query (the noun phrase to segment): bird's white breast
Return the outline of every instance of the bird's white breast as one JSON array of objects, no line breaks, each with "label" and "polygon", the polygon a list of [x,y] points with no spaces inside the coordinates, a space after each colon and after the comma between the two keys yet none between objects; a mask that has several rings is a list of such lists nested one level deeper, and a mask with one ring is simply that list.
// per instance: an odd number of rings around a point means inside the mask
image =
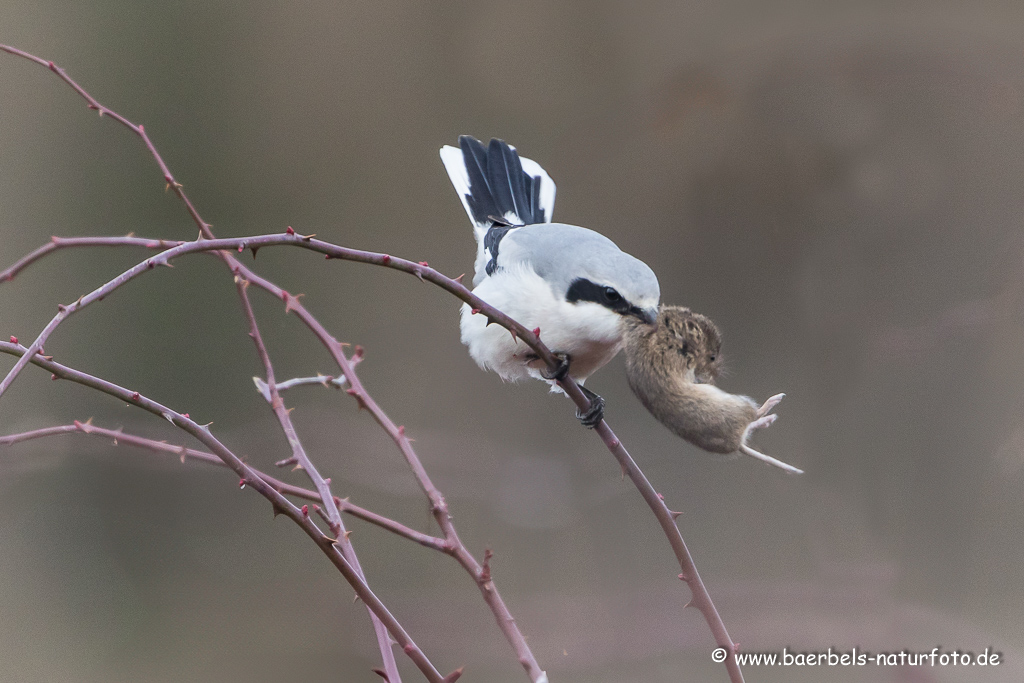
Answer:
[{"label": "bird's white breast", "polygon": [[[552,351],[567,354],[571,357],[570,374],[580,382],[612,359],[623,346],[621,316],[595,303],[569,303],[561,296],[527,264],[518,264],[496,272],[472,291],[485,301],[506,313],[529,329],[540,328],[541,339]],[[496,324],[488,325],[484,314],[473,315],[469,306],[464,304],[461,314],[461,339],[480,368],[496,371],[505,381],[516,381],[530,377],[540,378],[544,363],[532,358],[528,345],[513,338],[507,330]]]}]

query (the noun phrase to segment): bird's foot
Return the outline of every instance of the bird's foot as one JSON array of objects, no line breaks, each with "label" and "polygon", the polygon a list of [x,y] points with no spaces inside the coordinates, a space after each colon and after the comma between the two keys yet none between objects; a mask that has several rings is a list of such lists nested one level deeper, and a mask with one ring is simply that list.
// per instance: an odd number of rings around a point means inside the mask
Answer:
[{"label": "bird's foot", "polygon": [[581,385],[578,385],[583,394],[587,397],[590,402],[589,407],[584,411],[577,410],[576,415],[583,426],[593,430],[603,419],[605,404],[605,400],[599,395]]},{"label": "bird's foot", "polygon": [[559,364],[555,370],[551,371],[547,368],[542,369],[540,374],[545,379],[551,381],[562,381],[568,376],[570,367],[570,357],[568,354],[556,352],[554,355],[559,360]]},{"label": "bird's foot", "polygon": [[794,474],[802,474],[803,471],[786,463],[758,451],[747,445],[747,441],[751,432],[757,429],[765,428],[773,424],[778,416],[769,412],[784,398],[785,394],[778,394],[768,399],[756,412],[757,418],[750,423],[744,431],[741,444],[739,450],[743,453]]}]

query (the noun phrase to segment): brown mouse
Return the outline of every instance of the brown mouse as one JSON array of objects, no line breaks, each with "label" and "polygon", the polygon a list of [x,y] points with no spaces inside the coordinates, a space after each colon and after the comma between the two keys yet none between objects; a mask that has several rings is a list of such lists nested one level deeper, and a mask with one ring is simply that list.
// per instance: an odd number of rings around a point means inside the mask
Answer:
[{"label": "brown mouse", "polygon": [[798,469],[753,449],[746,443],[753,430],[771,425],[778,416],[769,413],[785,396],[778,393],[759,406],[749,397],[730,394],[713,385],[721,370],[721,336],[716,326],[707,317],[680,306],[662,305],[655,326],[631,320],[626,323],[625,350],[627,377],[632,390],[652,415],[683,439],[705,450],[716,453],[741,452],[793,473],[802,473]]}]

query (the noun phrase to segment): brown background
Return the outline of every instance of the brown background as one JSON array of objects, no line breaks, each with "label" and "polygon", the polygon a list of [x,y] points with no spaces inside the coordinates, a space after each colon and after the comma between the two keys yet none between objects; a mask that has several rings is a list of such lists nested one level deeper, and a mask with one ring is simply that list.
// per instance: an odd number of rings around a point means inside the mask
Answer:
[{"label": "brown background", "polygon": [[[642,2],[625,3],[463,2],[153,3],[11,3],[0,12],[0,40],[57,61],[106,104],[145,126],[202,212],[222,237],[295,228],[341,244],[422,259],[452,276],[472,268],[472,233],[436,154],[461,133],[503,137],[543,165],[559,184],[556,218],[600,230],[656,269],[666,301],[690,305],[720,323],[730,372],[722,386],[760,398],[785,390],[779,423],[756,439],[764,450],[809,471],[793,478],[755,462],[713,459],[674,438],[631,398],[618,359],[589,382],[609,400],[608,419],[672,507],[730,631],[745,649],[998,649],[1007,663],[992,670],[747,669],[748,681],[1012,681],[1024,679],[1022,560],[1024,258],[1024,12],[1018,2],[753,2]],[[373,681],[377,661],[365,612],[311,543],[227,474],[75,437],[0,450],[0,681]],[[577,427],[569,403],[536,383],[514,387],[478,370],[458,342],[456,300],[407,276],[287,250],[263,250],[256,265],[303,299],[341,339],[368,348],[361,373],[370,391],[411,436],[451,503],[461,533],[474,550],[495,549],[494,575],[553,682],[726,680],[723,667],[710,663],[711,636],[694,611],[656,523],[596,437]],[[259,372],[230,281],[214,259],[197,257],[142,279],[63,326],[46,349],[59,359],[138,389],[198,419],[260,466],[285,456],[285,445],[249,378]],[[45,69],[0,55],[0,255],[4,267],[55,233],[193,237],[196,232],[137,139],[97,116]],[[374,587],[443,670],[466,664],[466,681],[526,680],[469,580],[450,559],[354,523],[356,543]],[[340,494],[428,530],[426,506],[394,448],[344,394],[307,390],[290,397],[306,443]],[[0,334],[32,338],[57,309],[132,264],[140,254],[89,250],[55,256],[0,289]],[[100,396],[29,370],[0,402],[2,433],[82,419],[180,442],[169,426]],[[326,356],[274,300],[256,299],[281,377],[332,369]]]}]

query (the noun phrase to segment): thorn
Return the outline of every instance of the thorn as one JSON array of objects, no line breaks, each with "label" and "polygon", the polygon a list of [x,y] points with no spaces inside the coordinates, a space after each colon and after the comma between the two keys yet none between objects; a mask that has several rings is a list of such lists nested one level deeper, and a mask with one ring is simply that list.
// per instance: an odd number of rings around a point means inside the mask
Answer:
[{"label": "thorn", "polygon": [[305,235],[300,235],[300,237],[303,241],[307,241],[308,242],[314,237],[315,237],[316,233],[311,233],[313,234]]},{"label": "thorn", "polygon": [[457,277],[453,279],[455,282],[462,283],[462,279],[464,278],[465,274],[464,272],[463,274],[461,274]]},{"label": "thorn", "polygon": [[443,683],[454,683],[462,676],[464,667],[460,667],[451,673],[443,679],[442,678]]},{"label": "thorn", "polygon": [[297,463],[297,459],[294,455],[292,457],[275,462],[275,466],[279,467],[283,467]]},{"label": "thorn", "polygon": [[241,478],[239,482],[239,487],[240,489],[244,489],[246,485],[246,482],[244,478]]},{"label": "thorn", "polygon": [[480,581],[485,583],[490,581],[491,579],[490,561],[493,556],[493,551],[489,548],[485,548],[481,571],[479,579]]},{"label": "thorn", "polygon": [[675,520],[682,516],[683,512],[679,511],[675,511],[669,510],[669,514],[671,515],[673,520]]},{"label": "thorn", "polygon": [[294,229],[290,226],[289,225],[286,229],[286,234],[291,235],[295,235],[295,233]]},{"label": "thorn", "polygon": [[497,322],[497,320],[489,316],[487,318],[487,322],[485,326],[488,326]]},{"label": "thorn", "polygon": [[297,464],[290,470],[293,472],[303,470],[305,469],[302,464]]},{"label": "thorn", "polygon": [[283,514],[284,510],[277,505],[276,503],[272,503],[273,516],[276,520],[277,515]]},{"label": "thorn", "polygon": [[343,537],[346,541],[349,539],[353,532],[352,530],[347,530],[343,532]]},{"label": "thorn", "polygon": [[514,343],[518,343],[518,338],[515,330],[513,329],[509,329],[509,331],[512,337]]},{"label": "thorn", "polygon": [[250,247],[250,250],[252,254],[253,259],[255,259],[257,255],[258,249],[259,251],[259,246],[253,246],[255,247]]},{"label": "thorn", "polygon": [[359,410],[366,409],[366,404],[364,399],[357,390],[349,388],[345,392],[357,399]]},{"label": "thorn", "polygon": [[371,671],[381,677],[386,683],[390,683],[390,680],[385,671],[378,668],[372,668]]},{"label": "thorn", "polygon": [[292,310],[297,309],[300,305],[298,299],[305,295],[302,293],[295,295],[289,295],[285,298],[286,306],[285,310],[286,314]]}]

